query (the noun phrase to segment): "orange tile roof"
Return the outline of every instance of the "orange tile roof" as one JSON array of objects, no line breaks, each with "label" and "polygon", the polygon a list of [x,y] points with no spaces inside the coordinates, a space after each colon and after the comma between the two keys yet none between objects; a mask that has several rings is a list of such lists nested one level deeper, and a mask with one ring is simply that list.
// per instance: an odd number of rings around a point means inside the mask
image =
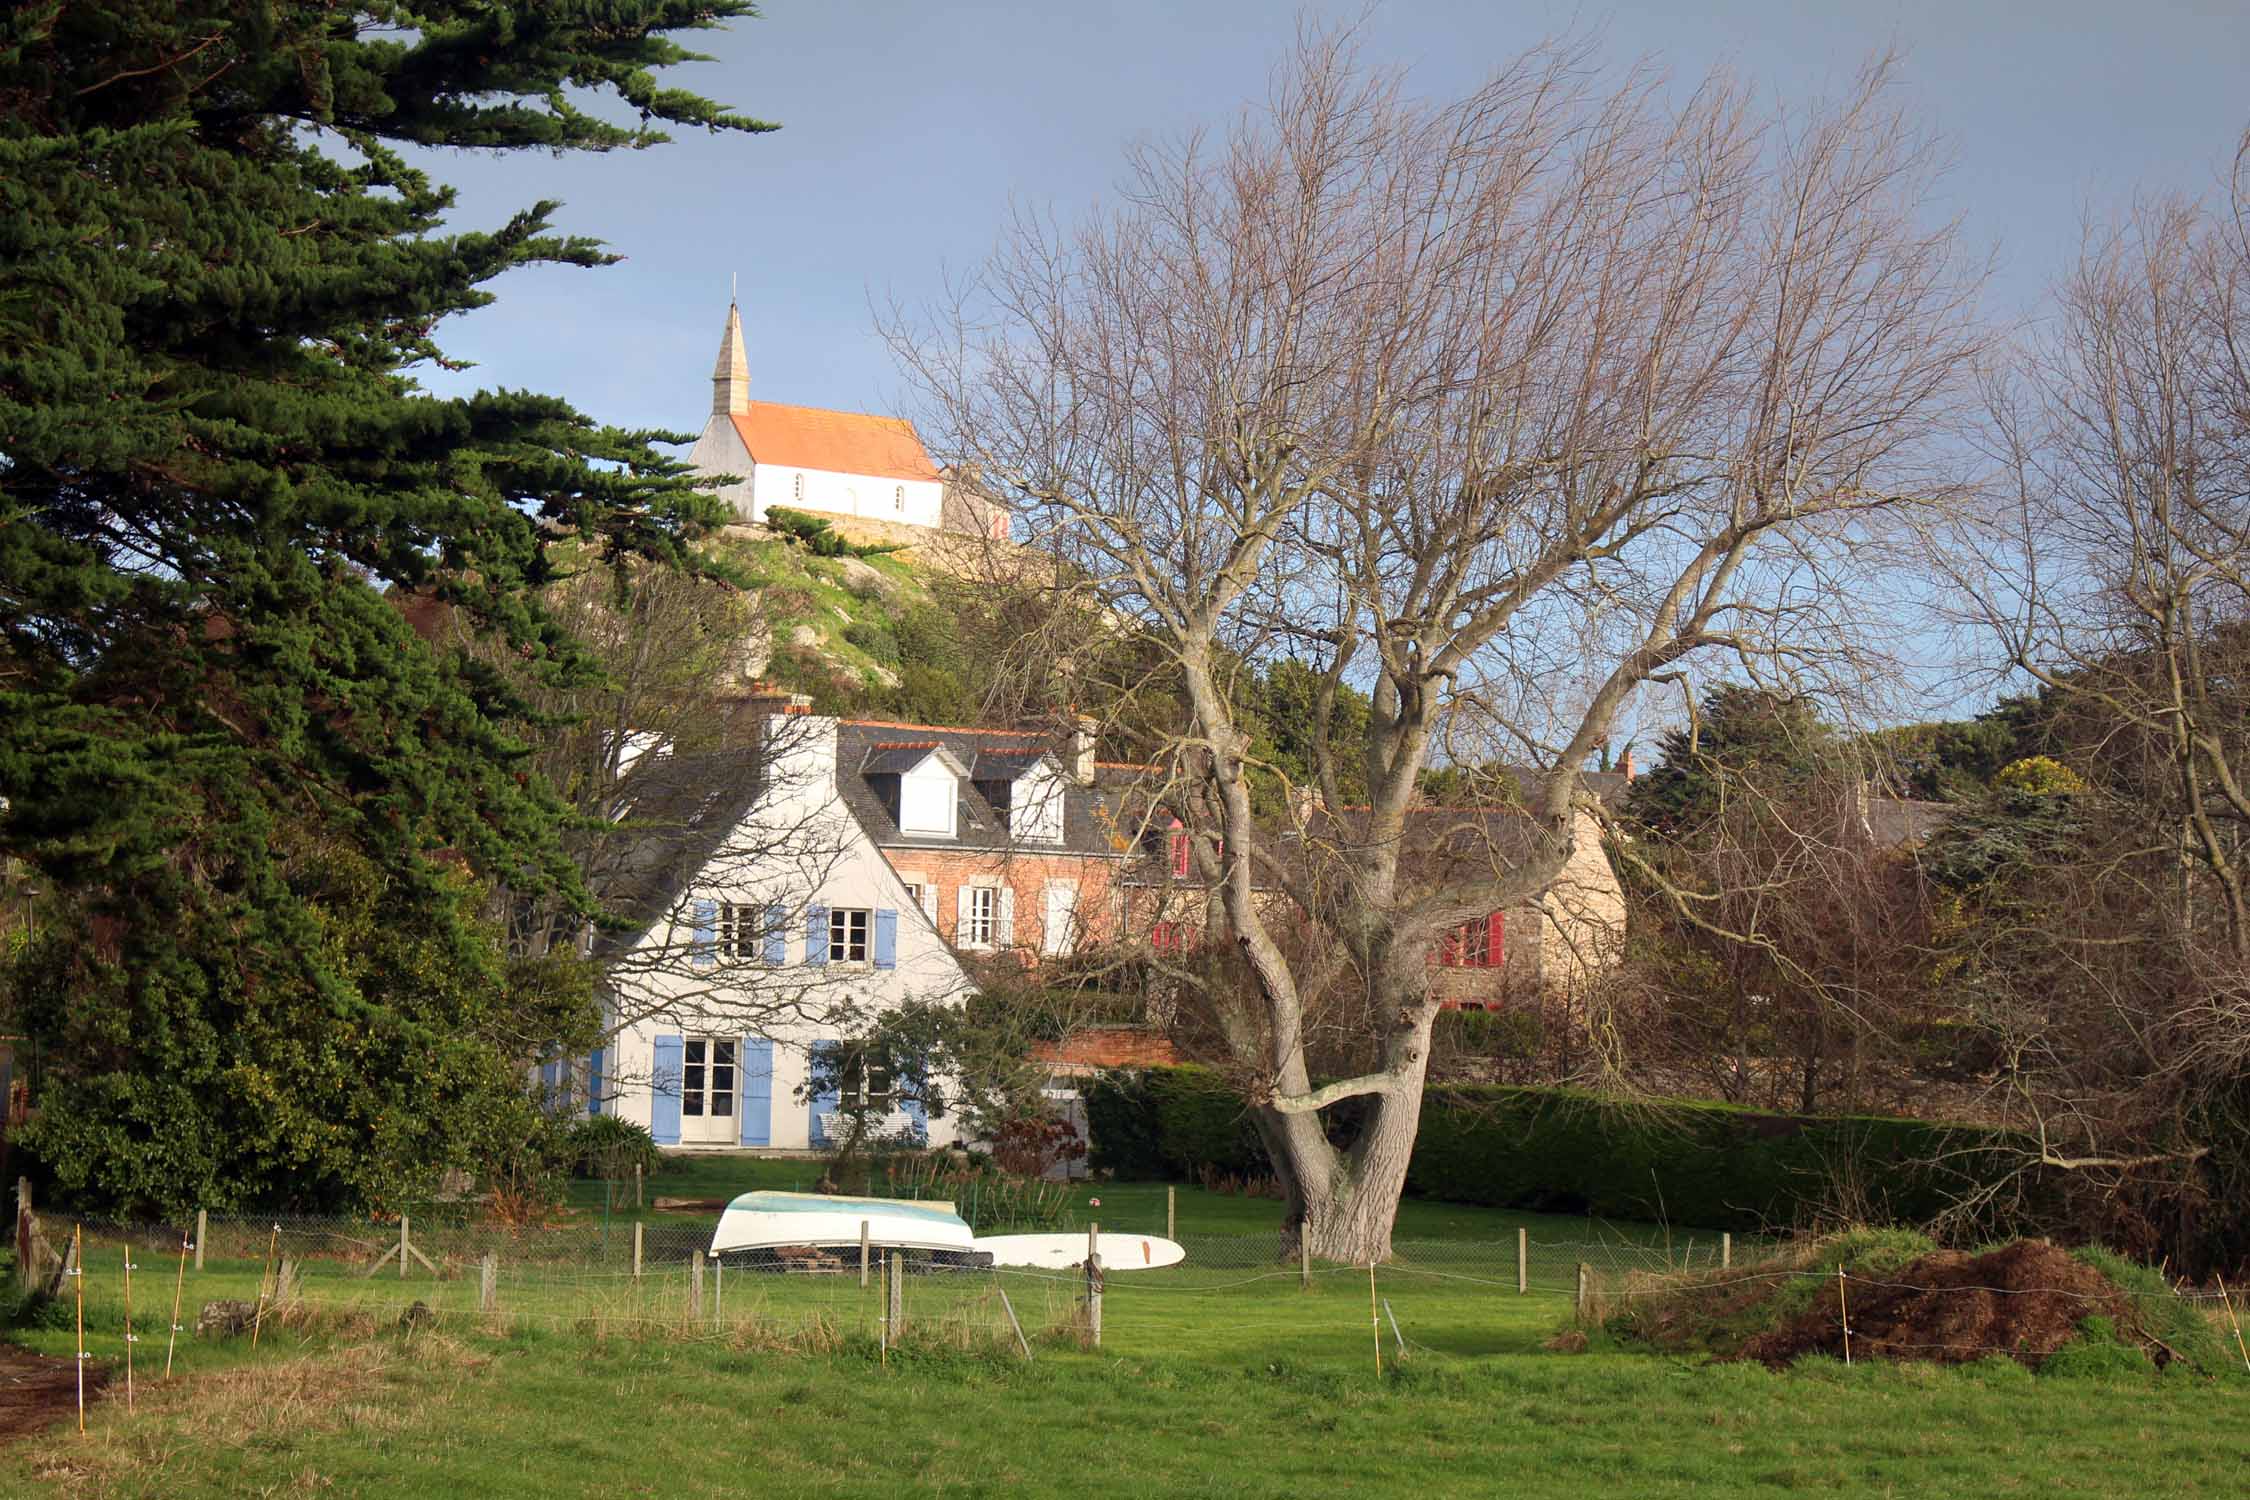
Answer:
[{"label": "orange tile roof", "polygon": [[910,423],[904,419],[756,401],[745,411],[730,416],[754,463],[918,481],[938,481],[941,477]]}]

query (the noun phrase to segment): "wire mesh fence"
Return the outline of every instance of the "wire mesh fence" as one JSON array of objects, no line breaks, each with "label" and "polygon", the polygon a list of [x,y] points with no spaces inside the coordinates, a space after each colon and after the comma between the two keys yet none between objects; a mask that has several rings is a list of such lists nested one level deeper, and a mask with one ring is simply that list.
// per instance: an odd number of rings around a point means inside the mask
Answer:
[{"label": "wire mesh fence", "polygon": [[[1123,1352],[1357,1351],[1373,1358],[1518,1349],[1614,1311],[1657,1284],[1684,1284],[1720,1299],[1757,1284],[1814,1279],[1844,1318],[1860,1297],[1924,1295],[2005,1299],[2018,1289],[1971,1284],[1931,1290],[1789,1261],[1789,1245],[1716,1236],[1630,1239],[1622,1236],[1397,1239],[1379,1265],[1343,1264],[1285,1251],[1277,1235],[1179,1233],[1183,1262],[1146,1270],[1112,1254],[1100,1271],[952,1266],[920,1254],[848,1247],[807,1262],[711,1257],[712,1219],[627,1220],[532,1228],[465,1222],[207,1217],[197,1224],[129,1224],[43,1215],[37,1233],[55,1257],[52,1288],[76,1302],[88,1346],[107,1359],[154,1340],[249,1334],[252,1340],[326,1328],[447,1327],[495,1332],[543,1328],[582,1336],[723,1342],[743,1347],[884,1350],[932,1342],[1033,1356],[1044,1347],[1093,1344]],[[1918,1351],[1913,1338],[1894,1332],[1885,1353]]]}]

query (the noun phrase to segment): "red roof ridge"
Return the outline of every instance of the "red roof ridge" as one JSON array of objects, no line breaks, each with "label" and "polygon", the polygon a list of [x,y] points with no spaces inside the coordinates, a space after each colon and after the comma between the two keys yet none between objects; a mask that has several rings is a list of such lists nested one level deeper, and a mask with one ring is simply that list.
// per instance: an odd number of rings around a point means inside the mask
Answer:
[{"label": "red roof ridge", "polygon": [[856,727],[893,729],[953,734],[993,735],[1021,738],[1027,731],[1021,728],[999,729],[964,726],[927,725],[908,722],[865,719],[843,719],[840,723]]},{"label": "red roof ridge", "polygon": [[938,748],[937,741],[926,741],[922,742],[877,742],[871,748],[878,750],[899,750],[932,749]]}]

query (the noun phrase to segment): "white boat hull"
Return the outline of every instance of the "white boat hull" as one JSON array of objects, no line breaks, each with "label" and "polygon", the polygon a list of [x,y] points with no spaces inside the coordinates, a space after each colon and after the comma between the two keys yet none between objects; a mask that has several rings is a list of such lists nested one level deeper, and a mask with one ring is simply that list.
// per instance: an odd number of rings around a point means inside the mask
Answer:
[{"label": "white boat hull", "polygon": [[[1082,1266],[1088,1252],[1088,1236],[1082,1232],[979,1237],[974,1243],[974,1250],[992,1255],[995,1266],[1061,1270]],[[1185,1248],[1165,1237],[1103,1231],[1098,1237],[1097,1249],[1104,1272],[1163,1268],[1184,1262]]]},{"label": "white boat hull", "polygon": [[968,1252],[976,1249],[974,1231],[945,1203],[760,1191],[738,1196],[722,1214],[709,1248],[712,1254],[797,1247],[857,1247],[864,1231],[870,1246],[910,1250]]}]

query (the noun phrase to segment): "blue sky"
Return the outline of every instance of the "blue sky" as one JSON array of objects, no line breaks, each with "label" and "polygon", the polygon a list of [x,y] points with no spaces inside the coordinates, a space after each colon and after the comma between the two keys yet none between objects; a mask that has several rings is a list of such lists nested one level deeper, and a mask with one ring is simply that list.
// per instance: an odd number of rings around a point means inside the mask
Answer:
[{"label": "blue sky", "polygon": [[[1109,192],[1130,138],[1221,120],[1258,93],[1301,8],[1284,0],[955,0],[942,6],[893,0],[769,0],[762,17],[701,38],[716,60],[667,77],[785,127],[765,136],[683,136],[667,147],[606,157],[442,154],[435,175],[461,189],[458,227],[488,227],[538,197],[563,199],[558,228],[601,238],[627,259],[606,270],[527,268],[496,282],[497,305],[447,325],[445,346],[477,364],[464,376],[428,376],[441,391],[496,385],[558,393],[601,420],[694,431],[701,424],[731,275],[738,277],[757,397],[852,409],[901,410],[901,386],[872,327],[870,300],[929,294],[947,267],[980,259],[1012,197],[1068,210]],[[1808,98],[1839,85],[1870,52],[1895,43],[1907,53],[1906,97],[1949,142],[1956,164],[1939,208],[1998,251],[1997,309],[2025,313],[2076,253],[2082,222],[2143,190],[2209,192],[2250,118],[2250,4],[2233,3],[1879,0],[1856,4],[1751,0],[1573,6],[1536,0],[1389,0],[1367,12],[1364,50],[1376,62],[1406,64],[1419,91],[1457,92],[1542,35],[1577,24],[1599,26],[1608,57],[1653,57],[1686,82],[1722,62],[1781,98]],[[1356,4],[1313,6],[1314,14],[1359,14]]]}]

